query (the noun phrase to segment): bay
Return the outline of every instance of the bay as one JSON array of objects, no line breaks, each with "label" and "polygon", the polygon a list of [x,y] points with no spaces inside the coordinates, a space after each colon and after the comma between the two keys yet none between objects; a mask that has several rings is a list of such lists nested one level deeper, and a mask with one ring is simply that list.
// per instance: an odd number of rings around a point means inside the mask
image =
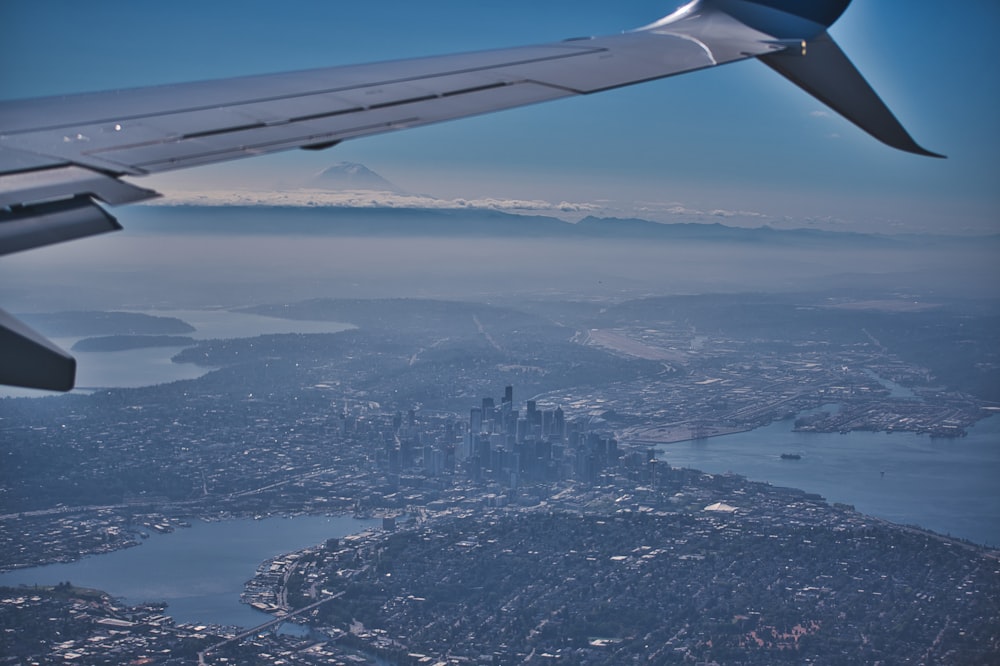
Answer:
[{"label": "bay", "polygon": [[[72,352],[77,360],[76,391],[87,392],[103,388],[135,388],[200,377],[212,369],[188,363],[174,363],[171,359],[185,347],[154,347],[110,352]],[[351,324],[338,322],[289,320],[216,308],[211,309],[157,310],[142,310],[144,314],[181,319],[195,328],[194,332],[184,334],[197,340],[246,338],[274,334],[304,333],[335,333],[354,328]],[[0,397],[37,397],[54,394],[53,392],[0,386]],[[63,349],[70,349],[81,337],[56,337],[52,340]]]},{"label": "bay", "polygon": [[244,583],[251,578],[261,562],[278,555],[325,542],[329,538],[357,533],[381,524],[377,519],[354,519],[350,516],[301,516],[291,518],[273,517],[261,520],[244,519],[194,523],[190,528],[181,528],[169,534],[153,534],[137,547],[86,557],[75,562],[49,565],[0,573],[0,586],[53,585],[67,580],[78,586],[103,590],[132,604],[161,601],[168,603],[166,613],[180,623],[207,624],[250,627],[263,623],[272,617],[239,602]]},{"label": "bay", "polygon": [[[853,432],[847,434],[793,432],[794,419],[783,420],[749,432],[658,446],[659,456],[673,466],[694,468],[713,474],[732,472],[752,479],[820,494],[829,501],[854,505],[859,511],[900,524],[914,525],[986,545],[1000,547],[1000,414],[978,422],[964,438],[944,439],[909,433]],[[782,459],[782,453],[800,455],[800,459]]]}]

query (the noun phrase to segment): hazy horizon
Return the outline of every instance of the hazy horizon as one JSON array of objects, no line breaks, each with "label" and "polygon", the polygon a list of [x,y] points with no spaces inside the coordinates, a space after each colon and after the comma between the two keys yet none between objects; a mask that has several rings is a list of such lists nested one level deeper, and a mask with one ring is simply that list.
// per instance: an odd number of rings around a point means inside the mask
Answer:
[{"label": "hazy horizon", "polygon": [[[34,312],[73,309],[136,309],[249,305],[324,297],[438,297],[458,299],[509,299],[548,297],[589,300],[622,300],[651,295],[741,292],[848,291],[907,294],[917,298],[997,298],[1000,294],[1000,268],[995,267],[996,242],[865,244],[864,238],[844,237],[838,242],[810,239],[777,243],[703,239],[679,240],[598,236],[532,237],[521,226],[508,233],[505,229],[520,218],[500,218],[479,236],[421,235],[418,219],[413,233],[392,232],[394,215],[407,223],[406,211],[389,211],[378,219],[389,225],[384,235],[324,233],[324,211],[316,210],[317,224],[304,232],[299,220],[282,227],[291,213],[282,208],[254,209],[252,232],[240,232],[239,210],[210,208],[151,211],[155,224],[148,224],[142,206],[125,209],[133,224],[120,232],[7,257],[0,265],[0,302],[10,312]],[[174,233],[162,231],[190,216],[195,220]],[[211,226],[215,218],[225,220],[225,234]],[[463,213],[455,213],[451,223],[461,225]]]}]

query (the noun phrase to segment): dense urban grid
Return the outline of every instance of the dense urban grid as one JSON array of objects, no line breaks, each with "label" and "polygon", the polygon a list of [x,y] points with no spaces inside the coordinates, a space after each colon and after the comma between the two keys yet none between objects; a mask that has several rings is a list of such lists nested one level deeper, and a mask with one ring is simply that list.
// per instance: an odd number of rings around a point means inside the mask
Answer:
[{"label": "dense urban grid", "polygon": [[[751,429],[810,408],[796,427],[815,431],[901,430],[954,438],[996,406],[989,384],[999,366],[989,317],[944,309],[908,311],[798,296],[795,300],[659,299],[610,307],[545,302],[517,308],[434,301],[320,301],[254,310],[274,316],[351,322],[359,328],[338,334],[278,336],[199,342],[176,359],[217,368],[200,379],[147,388],[0,403],[4,460],[0,566],[10,569],[137,545],[144,531],[180,530],[193,519],[348,512],[387,516],[383,530],[328,542],[263,564],[244,597],[254,607],[312,628],[300,636],[176,624],[157,607],[129,608],[96,592],[71,587],[9,590],[0,594],[3,653],[23,661],[96,663],[363,663],[378,657],[397,663],[640,663],[811,661],[989,663],[1000,648],[1000,566],[992,553],[966,543],[886,524],[798,491],[669,467],[651,448],[658,443]],[[950,335],[961,340],[962,361],[945,364],[927,349]],[[46,616],[31,636],[5,631]],[[147,320],[143,336],[178,332],[176,321],[162,330]],[[123,335],[112,327],[89,335]]]}]

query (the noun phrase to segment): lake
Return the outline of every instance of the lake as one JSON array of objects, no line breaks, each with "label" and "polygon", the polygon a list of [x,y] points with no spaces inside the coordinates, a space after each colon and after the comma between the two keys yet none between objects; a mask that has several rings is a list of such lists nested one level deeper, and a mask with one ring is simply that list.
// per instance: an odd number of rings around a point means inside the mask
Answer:
[{"label": "lake", "polygon": [[103,590],[132,604],[164,600],[168,605],[166,612],[178,622],[253,627],[272,618],[239,602],[244,583],[251,578],[260,564],[269,558],[325,542],[327,538],[347,536],[381,524],[379,520],[354,518],[349,516],[300,516],[291,518],[274,517],[261,520],[244,519],[213,522],[195,522],[192,526],[164,535],[154,533],[138,547],[87,557],[79,561],[0,573],[0,585],[51,585],[67,580],[79,586]]},{"label": "lake", "polygon": [[[660,456],[673,466],[690,467],[713,473],[735,472],[748,478],[817,493],[832,502],[852,503],[859,511],[898,523],[911,524],[989,545],[1000,547],[1000,417],[996,414],[974,425],[965,438],[939,439],[909,433],[853,432],[848,434],[794,433],[792,418],[753,431],[695,441],[682,442],[657,446]],[[781,459],[782,452],[802,456],[797,460]]]}]

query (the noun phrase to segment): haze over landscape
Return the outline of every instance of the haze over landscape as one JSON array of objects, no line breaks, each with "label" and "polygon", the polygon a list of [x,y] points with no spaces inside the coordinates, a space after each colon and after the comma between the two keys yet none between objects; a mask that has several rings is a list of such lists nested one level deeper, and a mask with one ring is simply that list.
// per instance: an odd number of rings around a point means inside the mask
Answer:
[{"label": "haze over landscape", "polygon": [[[78,356],[80,388],[68,395],[10,388],[0,405],[0,653],[25,663],[291,664],[994,663],[1000,651],[1000,263],[1000,82],[983,71],[1000,8],[984,0],[950,13],[936,4],[855,1],[831,32],[919,141],[950,156],[936,161],[891,151],[752,61],[626,89],[306,151],[134,180],[167,195],[150,203],[112,209],[124,231],[1,258],[0,305]],[[673,9],[654,2],[437,3],[314,3],[292,9],[267,3],[32,3],[13,0],[0,13],[15,29],[0,44],[0,98],[16,98],[530,43],[636,27]]]}]

